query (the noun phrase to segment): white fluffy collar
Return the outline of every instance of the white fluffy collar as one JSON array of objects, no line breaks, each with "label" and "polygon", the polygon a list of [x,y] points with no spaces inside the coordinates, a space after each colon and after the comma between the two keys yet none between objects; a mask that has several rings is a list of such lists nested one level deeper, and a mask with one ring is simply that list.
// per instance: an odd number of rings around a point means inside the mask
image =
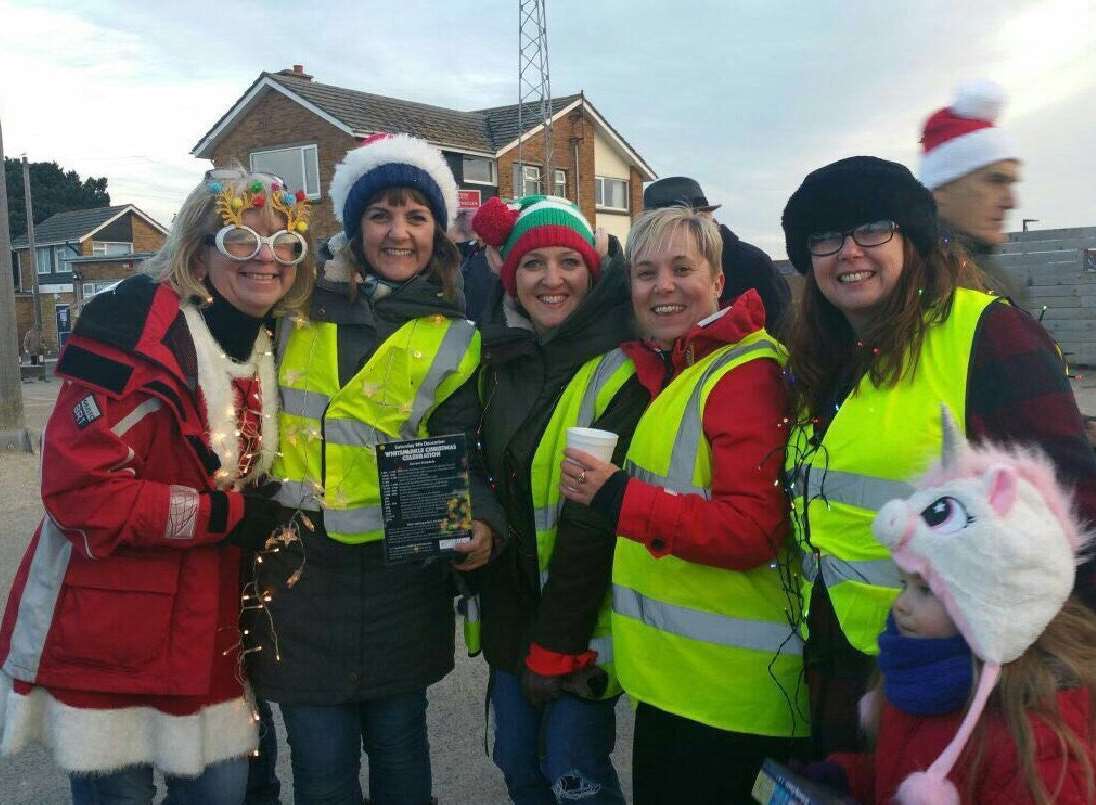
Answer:
[{"label": "white fluffy collar", "polygon": [[[271,339],[265,327],[260,327],[249,360],[243,363],[232,360],[215,341],[198,309],[190,304],[181,306],[195,347],[198,375],[198,384],[205,407],[209,446],[219,458],[222,467],[214,474],[217,487],[239,489],[250,484],[269,470],[277,451],[278,437],[275,416],[277,412],[277,390]],[[260,415],[260,453],[245,476],[239,476],[239,439],[237,433],[235,398],[232,382],[235,378],[251,377],[257,374],[261,386]]]}]

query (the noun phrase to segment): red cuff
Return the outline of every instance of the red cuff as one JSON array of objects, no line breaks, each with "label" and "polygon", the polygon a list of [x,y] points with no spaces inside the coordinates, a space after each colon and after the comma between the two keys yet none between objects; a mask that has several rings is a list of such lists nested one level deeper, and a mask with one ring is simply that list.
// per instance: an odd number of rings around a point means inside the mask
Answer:
[{"label": "red cuff", "polygon": [[669,555],[672,551],[672,539],[659,535],[646,533],[653,519],[654,510],[659,503],[661,488],[630,477],[626,486],[618,530],[620,536],[637,541],[644,545],[655,559]]},{"label": "red cuff", "polygon": [[562,676],[595,664],[597,657],[597,651],[589,650],[577,655],[559,653],[548,650],[534,642],[530,644],[529,651],[525,661],[526,666],[532,671],[542,676]]}]

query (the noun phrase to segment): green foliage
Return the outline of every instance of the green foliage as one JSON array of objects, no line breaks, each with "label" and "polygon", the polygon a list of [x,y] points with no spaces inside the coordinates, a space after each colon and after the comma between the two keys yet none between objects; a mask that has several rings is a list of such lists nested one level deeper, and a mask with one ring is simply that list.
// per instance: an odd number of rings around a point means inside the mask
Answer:
[{"label": "green foliage", "polygon": [[[29,165],[34,219],[37,224],[55,214],[71,210],[110,206],[106,177],[82,179],[76,171],[64,171],[56,162],[38,162]],[[8,201],[9,231],[12,241],[26,236],[25,196],[21,161],[5,157],[4,164]]]}]

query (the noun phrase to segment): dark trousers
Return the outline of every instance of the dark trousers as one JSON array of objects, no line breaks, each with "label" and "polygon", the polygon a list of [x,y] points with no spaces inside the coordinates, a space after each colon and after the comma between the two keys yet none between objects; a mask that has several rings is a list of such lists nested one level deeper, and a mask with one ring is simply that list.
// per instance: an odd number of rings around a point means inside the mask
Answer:
[{"label": "dark trousers", "polygon": [[244,805],[280,805],[280,782],[276,773],[278,750],[277,736],[272,713],[269,703],[261,697],[256,697],[256,707],[260,717],[259,726],[259,742],[258,753],[250,758],[247,785],[247,793]]},{"label": "dark trousers", "polygon": [[876,668],[875,658],[859,651],[850,644],[842,631],[823,584],[816,584],[812,591],[808,621],[810,635],[804,654],[805,671],[811,702],[812,728],[812,760],[824,760],[829,754],[840,751],[859,751],[862,742],[859,720],[859,701],[866,691]]},{"label": "dark trousers", "polygon": [[633,800],[635,805],[730,805],[753,802],[751,790],[764,759],[770,757],[782,762],[801,755],[806,749],[807,739],[774,737],[725,731],[639,703],[636,711],[633,750]]}]

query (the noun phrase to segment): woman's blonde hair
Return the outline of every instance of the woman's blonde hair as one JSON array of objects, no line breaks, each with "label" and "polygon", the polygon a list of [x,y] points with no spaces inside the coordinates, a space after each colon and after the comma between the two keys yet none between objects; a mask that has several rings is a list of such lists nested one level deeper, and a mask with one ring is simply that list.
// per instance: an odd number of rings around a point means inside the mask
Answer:
[{"label": "woman's blonde hair", "polygon": [[626,260],[631,265],[643,254],[665,250],[675,234],[683,229],[690,234],[700,253],[710,264],[713,276],[722,271],[722,238],[717,224],[709,217],[701,214],[688,206],[672,206],[645,211],[634,223],[628,235],[625,251]]},{"label": "woman's blonde hair", "polygon": [[[209,179],[204,180],[189,194],[174,219],[165,243],[144,265],[143,271],[170,285],[182,299],[205,305],[210,295],[203,281],[205,273],[196,271],[198,264],[204,262],[204,250],[211,247],[208,239],[226,225],[216,207],[218,195],[209,189]],[[303,234],[309,247],[305,258],[296,265],[296,277],[288,292],[275,307],[276,313],[300,309],[311,295],[315,277],[312,239],[307,232]],[[254,181],[260,181],[268,198],[271,192],[271,183],[276,178],[266,174],[250,173],[239,167],[239,178],[217,178],[221,184],[241,194]],[[272,228],[284,226],[283,216],[266,203],[262,208],[255,208]]]}]

